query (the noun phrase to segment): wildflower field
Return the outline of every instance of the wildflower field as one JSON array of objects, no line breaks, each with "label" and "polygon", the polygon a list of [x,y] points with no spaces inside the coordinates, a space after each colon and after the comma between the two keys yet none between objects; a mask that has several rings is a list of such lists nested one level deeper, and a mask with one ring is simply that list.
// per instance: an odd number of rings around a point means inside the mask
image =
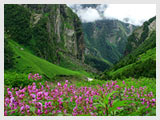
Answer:
[{"label": "wildflower field", "polygon": [[154,79],[145,78],[137,79],[131,78],[123,80],[118,80],[112,81],[114,80],[106,81],[94,80],[89,82],[87,81],[80,81],[73,84],[70,80],[66,80],[61,82],[53,83],[50,81],[42,81],[42,77],[38,74],[29,74],[28,77],[29,84],[24,87],[18,86],[20,87],[5,87],[4,112],[4,116],[147,116],[156,115],[156,90],[155,86],[156,80]]}]

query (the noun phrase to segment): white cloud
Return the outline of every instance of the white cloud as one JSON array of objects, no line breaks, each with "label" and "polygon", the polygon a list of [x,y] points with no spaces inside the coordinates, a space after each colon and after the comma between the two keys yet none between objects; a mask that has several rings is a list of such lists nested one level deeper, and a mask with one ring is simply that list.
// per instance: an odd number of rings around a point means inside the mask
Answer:
[{"label": "white cloud", "polygon": [[[82,22],[94,22],[94,21],[102,19],[98,11],[97,10],[97,9],[91,7],[87,7],[83,8],[82,5],[76,4],[68,4],[69,7],[73,9],[73,11],[77,13],[77,15],[81,18]],[[101,9],[103,9],[102,6]]]},{"label": "white cloud", "polygon": [[90,7],[89,8],[85,8],[80,10],[77,12],[78,16],[82,19],[82,22],[95,22],[93,21],[98,20],[102,19],[100,16],[100,15],[97,10]]},{"label": "white cloud", "polygon": [[[113,19],[117,19],[124,22],[130,23],[136,25],[140,25],[145,21],[156,15],[156,5],[154,4],[110,4],[106,10],[105,9],[104,15],[106,18]],[[124,20],[127,18],[128,21]]]},{"label": "white cloud", "polygon": [[97,5],[97,7],[83,7],[82,8],[83,4],[68,4],[69,7],[73,9],[73,11],[77,13],[77,14],[83,22],[93,22],[97,20],[106,19],[117,19],[124,22],[136,25],[142,25],[144,21],[145,21],[151,18],[156,15],[156,5],[154,4],[106,4]]}]

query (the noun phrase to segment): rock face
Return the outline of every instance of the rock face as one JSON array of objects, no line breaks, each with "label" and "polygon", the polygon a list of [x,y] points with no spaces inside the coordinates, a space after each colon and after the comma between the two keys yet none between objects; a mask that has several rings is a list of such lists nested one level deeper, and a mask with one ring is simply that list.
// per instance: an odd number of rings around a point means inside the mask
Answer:
[{"label": "rock face", "polygon": [[[42,24],[44,18],[47,21],[43,23],[45,27],[45,28],[42,29],[46,29],[48,36],[49,37],[45,38],[45,42],[46,42],[49,44],[47,48],[46,47],[42,50],[39,51],[39,55],[44,58],[47,59],[49,58],[50,61],[54,62],[55,59],[54,58],[50,58],[53,56],[52,54],[55,54],[54,57],[55,56],[58,57],[61,51],[63,54],[68,53],[66,54],[71,54],[77,58],[83,61],[84,61],[84,51],[83,34],[81,28],[81,23],[79,19],[76,14],[72,12],[72,10],[65,5],[26,5],[25,7],[29,8],[30,10],[36,12],[33,14],[32,14],[34,21],[33,19],[33,23],[37,23],[37,25],[33,26],[33,29],[37,29],[35,28],[38,27],[39,24]],[[36,18],[34,16],[35,13],[38,14],[42,14],[41,18],[40,19],[38,23]],[[54,52],[51,54],[48,54],[51,50],[52,51]]]},{"label": "rock face", "polygon": [[133,32],[128,38],[128,40],[124,54],[127,55],[131,52],[139,47],[139,45],[141,45],[145,40],[149,38],[153,31],[156,31],[156,17],[154,17],[149,20],[145,22],[144,23],[141,27],[139,27],[133,31]]},{"label": "rock face", "polygon": [[145,22],[144,23],[142,26],[136,28],[130,36],[129,36],[125,52],[125,56],[116,64],[115,63],[114,67],[106,72],[103,73],[101,77],[105,79],[115,79],[119,78],[120,79],[132,77],[136,78],[143,77],[156,78],[156,17],[154,17],[149,20]]},{"label": "rock face", "polygon": [[132,32],[135,28],[133,25],[121,22],[117,20],[100,20],[98,21],[97,21],[89,23],[83,23],[83,27],[85,35],[85,39],[86,47],[85,52],[86,54],[90,54],[94,56],[101,57],[106,60],[107,60],[112,63],[114,63],[118,61],[123,54],[124,52],[127,41],[127,38]]},{"label": "rock face", "polygon": [[[32,4],[24,5],[20,4],[22,5],[6,5],[5,7],[5,11],[9,11],[10,15],[6,13],[5,16],[6,22],[7,20],[5,27],[6,31],[9,31],[8,34],[11,34],[10,31],[12,31],[12,37],[13,36],[17,34],[17,36],[21,36],[23,30],[25,31],[25,35],[27,36],[31,35],[29,36],[31,37],[25,40],[23,37],[19,39],[15,38],[18,42],[24,44],[26,40],[27,42],[28,40],[27,45],[31,46],[33,51],[36,55],[49,61],[53,63],[57,63],[61,61],[60,60],[61,56],[65,54],[69,54],[83,62],[84,60],[84,45],[83,34],[80,21],[76,14],[72,12],[72,10],[65,5],[61,4],[62,5],[52,5],[50,4],[46,5],[38,4],[40,5]],[[11,19],[11,15],[13,15],[16,13],[18,15],[22,14],[24,16],[19,16],[14,18],[12,17]],[[14,32],[11,28],[17,28],[16,30],[21,32],[14,33]],[[9,21],[15,21],[9,26]],[[20,23],[23,19],[27,19],[25,21]],[[24,40],[24,42],[19,42],[23,40]],[[26,14],[23,13],[25,12]],[[11,26],[13,25],[14,27]],[[18,29],[19,26],[19,31]],[[27,29],[26,31],[24,30]]]}]

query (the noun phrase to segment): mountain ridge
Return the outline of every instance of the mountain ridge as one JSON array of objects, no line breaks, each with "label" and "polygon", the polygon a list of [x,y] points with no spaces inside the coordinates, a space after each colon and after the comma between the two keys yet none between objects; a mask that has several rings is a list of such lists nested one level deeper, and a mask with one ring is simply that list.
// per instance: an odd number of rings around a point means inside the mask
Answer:
[{"label": "mountain ridge", "polygon": [[[132,32],[136,27],[130,24],[121,22],[117,20],[98,20],[94,22],[84,23],[82,24],[84,33],[84,39],[86,47],[85,50],[86,59],[86,63],[88,63],[87,59],[90,62],[94,61],[92,57],[96,57],[96,59],[98,59],[103,62],[102,58],[109,62],[107,63],[114,64],[123,56],[123,55],[127,41],[127,38]],[[107,69],[111,67],[112,66],[106,63],[106,67]],[[92,56],[91,58],[88,57],[89,55]],[[101,68],[102,72],[104,69],[102,70]],[[100,71],[99,67],[98,68]],[[94,66],[96,66],[95,64]],[[103,65],[102,66],[103,68]]]},{"label": "mountain ridge", "polygon": [[[136,29],[135,30],[131,36],[129,36],[128,40],[128,44],[130,47],[126,46],[126,50],[127,52],[128,48],[132,48],[131,50],[127,55],[125,51],[125,53],[126,55],[116,64],[109,70],[107,72],[107,70],[100,76],[103,78],[113,79],[127,77],[141,77],[139,76],[148,77],[156,77],[156,26],[154,25],[152,25],[156,23],[156,17],[154,17],[147,21],[141,26]],[[131,44],[132,42],[137,42],[136,48],[133,44]],[[135,35],[135,33],[139,33],[141,35],[137,36]],[[146,32],[146,27],[147,29],[148,27],[148,32]],[[136,40],[135,36],[136,37],[140,39]],[[151,25],[154,27],[149,27]],[[151,24],[146,24],[146,23],[150,23]],[[123,68],[127,68],[128,69],[123,69]],[[138,40],[141,42],[138,42],[137,43]],[[137,32],[140,31],[142,32]],[[144,27],[145,29],[143,29]],[[141,31],[142,30],[144,31]]]}]

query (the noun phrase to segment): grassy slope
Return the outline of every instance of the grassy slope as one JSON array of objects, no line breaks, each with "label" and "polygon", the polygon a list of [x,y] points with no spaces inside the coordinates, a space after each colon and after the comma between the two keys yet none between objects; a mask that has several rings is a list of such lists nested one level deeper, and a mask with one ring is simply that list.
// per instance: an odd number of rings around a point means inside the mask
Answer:
[{"label": "grassy slope", "polygon": [[[24,73],[28,73],[32,72],[33,73],[37,73],[44,74],[51,78],[52,77],[54,77],[56,75],[84,75],[88,76],[90,75],[85,72],[73,71],[56,65],[49,62],[34,55],[28,50],[26,49],[22,46],[11,40],[9,43],[12,47],[14,51],[16,54],[15,58],[16,57],[19,56],[19,58],[16,58],[17,63],[18,62],[15,67],[16,68],[11,71],[16,71],[22,73],[20,72]],[[22,48],[24,48],[24,50],[19,50]]]},{"label": "grassy slope", "polygon": [[123,72],[128,70],[129,69],[133,68],[131,67],[133,66],[139,62],[141,61],[142,63],[148,61],[146,60],[151,59],[156,60],[156,48],[152,48],[154,49],[149,49],[149,50],[145,52],[147,53],[144,53],[138,56],[139,57],[136,57],[140,59],[136,61],[136,62],[123,67],[115,71],[111,71],[109,74],[113,76],[122,72],[123,70]]}]

